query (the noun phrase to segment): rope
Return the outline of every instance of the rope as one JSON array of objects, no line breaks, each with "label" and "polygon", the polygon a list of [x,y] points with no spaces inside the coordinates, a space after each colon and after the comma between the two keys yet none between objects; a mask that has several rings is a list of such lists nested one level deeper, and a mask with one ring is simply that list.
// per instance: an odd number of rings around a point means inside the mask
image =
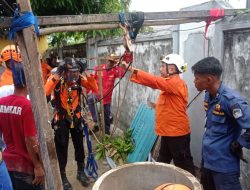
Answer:
[{"label": "rope", "polygon": [[38,24],[36,18],[33,14],[32,12],[28,12],[20,13],[18,9],[16,9],[14,13],[14,14],[11,25],[9,32],[9,39],[11,42],[12,38],[15,38],[15,33],[31,26],[34,25],[35,29],[35,31],[38,37],[39,33]]},{"label": "rope", "polygon": [[[98,144],[102,144],[103,145],[98,139],[95,134],[91,128],[88,129],[92,132],[92,133],[95,139],[98,143]],[[85,120],[86,125],[88,126],[89,123],[94,121],[93,120],[93,119],[84,118]],[[86,108],[82,107],[82,109],[85,115],[87,116],[88,114]]]},{"label": "rope", "polygon": [[86,70],[99,71],[109,70],[118,66],[119,66],[119,64],[115,64],[115,65],[111,67],[108,69],[104,68],[106,69],[93,69],[87,68]]},{"label": "rope", "polygon": [[187,108],[188,109],[196,99],[197,98],[198,98],[200,94],[202,94],[203,91],[199,91],[201,92],[198,92],[196,96],[188,103]]},{"label": "rope", "polygon": [[123,98],[121,102],[121,105],[118,104],[120,103],[118,103],[116,119],[115,121],[116,121],[113,129],[111,133],[111,136],[114,134],[117,127],[117,126],[119,119],[120,113],[120,109],[123,104],[125,98],[125,94],[126,95],[129,82],[129,78],[131,77],[129,77],[126,84],[125,90],[123,96]]},{"label": "rope", "polygon": [[87,125],[84,121],[83,119],[84,130],[87,146],[88,150],[88,154],[86,166],[85,167],[87,174],[91,177],[96,180],[98,178],[97,169],[98,171],[98,166],[94,157],[94,155],[92,151],[92,146],[88,130],[88,126]]},{"label": "rope", "polygon": [[14,12],[14,9],[5,1],[7,0],[2,0],[5,5],[13,12]]},{"label": "rope", "polygon": [[99,131],[100,133],[101,127],[100,114],[99,113],[96,100],[96,97],[93,97],[94,104],[95,114],[96,112],[97,126],[98,124]]},{"label": "rope", "polygon": [[[119,122],[117,122],[118,118],[118,114],[120,106],[120,84],[119,82],[118,91],[118,97],[117,108],[115,116],[115,124],[110,136],[113,136],[114,133],[116,128],[116,124]],[[120,78],[119,80],[121,80]]]},{"label": "rope", "polygon": [[[96,103],[100,102],[102,100],[109,95],[120,82],[122,80],[120,80],[111,88],[110,88],[108,92],[104,95],[103,96],[103,97],[99,99]],[[128,71],[128,70],[127,68],[124,73],[121,77],[121,79],[124,78],[124,77]],[[119,66],[120,63],[122,59],[122,57],[121,57],[118,65],[115,66]],[[128,68],[131,66],[131,62],[129,66]],[[100,69],[99,71],[101,71]]]}]

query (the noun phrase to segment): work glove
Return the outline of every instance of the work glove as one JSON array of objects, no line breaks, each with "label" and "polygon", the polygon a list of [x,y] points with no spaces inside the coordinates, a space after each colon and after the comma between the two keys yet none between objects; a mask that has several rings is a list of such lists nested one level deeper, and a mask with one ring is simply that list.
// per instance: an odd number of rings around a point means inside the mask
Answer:
[{"label": "work glove", "polygon": [[243,162],[248,163],[248,162],[243,156],[242,146],[240,145],[238,141],[233,141],[230,146],[230,149],[233,154],[238,158],[242,160]]},{"label": "work glove", "polygon": [[61,74],[65,71],[66,67],[66,63],[63,61],[62,60],[57,68],[56,72],[55,73],[61,76]]},{"label": "work glove", "polygon": [[80,69],[79,72],[82,73],[86,70],[88,65],[87,66],[87,62],[86,59],[76,59],[76,64],[78,64]]}]

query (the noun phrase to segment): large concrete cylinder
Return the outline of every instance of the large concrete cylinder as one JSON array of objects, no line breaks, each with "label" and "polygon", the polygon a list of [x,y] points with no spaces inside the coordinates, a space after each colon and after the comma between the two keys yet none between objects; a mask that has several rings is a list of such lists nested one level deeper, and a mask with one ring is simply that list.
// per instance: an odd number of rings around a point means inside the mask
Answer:
[{"label": "large concrete cylinder", "polygon": [[202,190],[202,187],[198,180],[190,173],[182,169],[169,164],[160,163],[156,162],[140,162],[136,163],[128,164],[115,168],[103,174],[95,183],[92,190],[153,190],[160,185],[166,183],[173,183],[186,185],[188,187],[193,190]]}]

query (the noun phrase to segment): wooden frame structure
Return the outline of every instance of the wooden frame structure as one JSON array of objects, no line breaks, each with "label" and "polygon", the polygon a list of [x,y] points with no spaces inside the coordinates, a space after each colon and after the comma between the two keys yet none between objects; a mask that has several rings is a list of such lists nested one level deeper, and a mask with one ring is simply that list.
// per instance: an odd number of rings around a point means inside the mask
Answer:
[{"label": "wooden frame structure", "polygon": [[[113,14],[102,14],[80,15],[71,15],[49,16],[38,16],[37,19],[40,27],[49,26],[51,27],[47,28],[40,28],[40,35],[44,35],[52,33],[61,32],[73,32],[90,30],[94,30],[109,29],[118,28],[119,18],[118,14],[111,13]],[[149,26],[172,25],[181,24],[185,23],[198,22],[205,21],[210,15],[209,9],[202,11],[184,11],[162,12],[152,12],[144,13],[144,26]],[[240,11],[244,11],[246,9],[226,9],[224,16],[233,16],[237,15]],[[0,24],[0,28],[8,28],[11,24],[11,17],[6,17]],[[128,13],[124,16],[129,17]]]},{"label": "wooden frame structure", "polygon": [[[52,130],[49,123],[49,112],[44,91],[42,77],[42,73],[39,60],[39,55],[37,45],[37,39],[33,25],[17,33],[17,38],[24,64],[24,69],[33,111],[38,132],[38,135],[42,160],[45,169],[47,188],[49,190],[61,190],[63,189],[61,181],[53,137]],[[37,17],[40,26],[44,27],[47,26],[51,26],[48,28],[40,28],[40,34],[43,35],[58,32],[63,32],[108,29],[118,28],[119,19],[118,14],[95,14],[93,15],[74,15],[52,16],[41,16]],[[205,21],[210,15],[210,11],[176,11],[174,12],[153,12],[144,14],[144,26],[174,25],[179,24]],[[32,11],[30,3],[30,0],[17,0],[17,2],[20,6],[21,12],[28,11]],[[235,16],[241,11],[246,10],[232,9],[225,9],[225,16]],[[0,28],[9,28],[11,24],[11,18],[6,18],[2,21],[0,21]]]}]

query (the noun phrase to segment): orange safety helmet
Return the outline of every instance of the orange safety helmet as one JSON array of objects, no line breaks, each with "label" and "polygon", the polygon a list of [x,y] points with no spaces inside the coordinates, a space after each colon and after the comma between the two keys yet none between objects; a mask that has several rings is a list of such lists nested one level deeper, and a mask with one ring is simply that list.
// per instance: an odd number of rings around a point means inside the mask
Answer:
[{"label": "orange safety helmet", "polygon": [[190,190],[192,189],[184,185],[180,184],[166,183],[164,184],[163,184],[155,188],[154,190]]},{"label": "orange safety helmet", "polygon": [[17,46],[13,45],[8,45],[2,49],[1,53],[1,57],[4,62],[5,62],[11,59],[11,57],[12,55],[12,59],[16,61],[17,62],[22,62],[22,59],[19,48]]}]

